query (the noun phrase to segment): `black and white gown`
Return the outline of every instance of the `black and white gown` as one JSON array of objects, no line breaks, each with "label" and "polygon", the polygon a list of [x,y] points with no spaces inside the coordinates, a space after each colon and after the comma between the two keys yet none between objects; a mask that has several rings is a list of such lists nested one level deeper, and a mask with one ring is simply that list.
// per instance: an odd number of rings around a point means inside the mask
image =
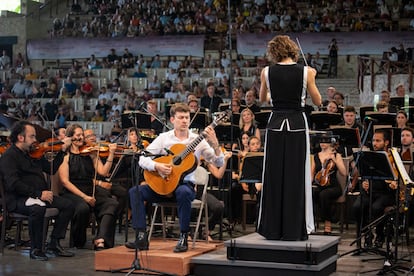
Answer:
[{"label": "black and white gown", "polygon": [[276,240],[287,240],[291,241],[308,239],[308,234],[315,231],[312,202],[311,170],[309,132],[306,116],[304,111],[307,85],[307,67],[294,63],[289,64],[276,64],[265,68],[266,83],[269,89],[273,108],[267,125],[265,137],[265,151],[263,169],[263,187],[259,211],[258,224],[258,233],[267,239]]}]

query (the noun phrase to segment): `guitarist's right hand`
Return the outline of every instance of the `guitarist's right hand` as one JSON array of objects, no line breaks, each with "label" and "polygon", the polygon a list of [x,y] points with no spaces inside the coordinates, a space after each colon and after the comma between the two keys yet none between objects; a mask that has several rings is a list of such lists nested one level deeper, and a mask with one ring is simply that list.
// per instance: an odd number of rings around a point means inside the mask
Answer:
[{"label": "guitarist's right hand", "polygon": [[171,174],[172,170],[172,166],[171,164],[159,163],[155,163],[155,168],[160,175],[167,176]]}]

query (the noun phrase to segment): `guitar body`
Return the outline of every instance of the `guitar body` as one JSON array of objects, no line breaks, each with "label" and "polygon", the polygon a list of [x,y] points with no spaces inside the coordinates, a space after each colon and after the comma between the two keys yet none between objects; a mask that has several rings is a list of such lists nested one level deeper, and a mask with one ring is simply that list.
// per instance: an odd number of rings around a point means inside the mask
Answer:
[{"label": "guitar body", "polygon": [[185,175],[193,171],[197,166],[196,158],[193,153],[189,154],[179,162],[174,162],[174,158],[182,152],[186,150],[186,145],[180,144],[174,144],[170,149],[173,155],[162,156],[154,159],[155,162],[163,163],[172,165],[172,171],[170,175],[166,176],[162,176],[156,171],[152,171],[144,170],[144,177],[146,181],[152,190],[158,194],[162,195],[166,195],[170,194],[175,190],[179,183]]}]

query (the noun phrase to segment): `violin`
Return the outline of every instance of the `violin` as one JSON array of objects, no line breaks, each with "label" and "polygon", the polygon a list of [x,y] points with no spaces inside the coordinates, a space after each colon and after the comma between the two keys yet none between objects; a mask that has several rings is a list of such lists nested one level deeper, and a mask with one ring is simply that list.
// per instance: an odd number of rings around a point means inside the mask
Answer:
[{"label": "violin", "polygon": [[41,143],[37,142],[33,144],[29,153],[30,156],[35,159],[40,159],[45,153],[50,152],[57,152],[62,150],[62,145],[64,144],[62,141],[55,138],[50,138],[43,142]]},{"label": "violin", "polygon": [[0,155],[2,155],[10,146],[10,144],[0,144]]},{"label": "violin", "polygon": [[326,160],[322,166],[322,168],[315,176],[315,183],[322,187],[324,186],[328,186],[330,183],[330,177],[331,175],[334,171],[335,166],[335,162],[330,158]]},{"label": "violin", "polygon": [[[83,155],[88,155],[94,153],[99,153],[99,157],[103,158],[107,158],[109,155],[109,144],[111,144],[106,142],[103,142],[99,143],[81,146],[79,149],[80,154]],[[128,147],[121,145],[117,145],[114,155],[117,156],[121,155],[125,152],[124,151],[128,149]]]}]

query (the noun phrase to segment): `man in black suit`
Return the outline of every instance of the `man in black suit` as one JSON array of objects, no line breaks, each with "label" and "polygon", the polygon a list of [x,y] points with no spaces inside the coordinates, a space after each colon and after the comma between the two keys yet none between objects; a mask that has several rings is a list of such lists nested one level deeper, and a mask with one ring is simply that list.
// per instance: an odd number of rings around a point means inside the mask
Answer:
[{"label": "man in black suit", "polygon": [[[48,247],[47,253],[53,256],[59,256],[70,257],[74,255],[72,252],[67,251],[61,247],[59,240],[65,238],[66,231],[68,224],[72,218],[74,209],[70,201],[54,195],[49,189],[43,173],[50,173],[52,164],[54,174],[62,162],[65,153],[62,151],[55,156],[53,164],[44,157],[38,160],[31,157],[30,153],[36,141],[36,132],[34,126],[30,123],[26,121],[17,121],[11,129],[10,140],[12,144],[0,158],[0,167],[1,173],[5,187],[7,207],[9,211],[20,213],[29,216],[29,232],[31,243],[30,259],[46,261],[48,258],[42,250],[43,236],[43,225],[46,208],[57,208],[59,213],[55,220],[54,228],[51,234],[51,238]],[[61,150],[66,150],[70,144],[70,138],[65,140]]]}]

